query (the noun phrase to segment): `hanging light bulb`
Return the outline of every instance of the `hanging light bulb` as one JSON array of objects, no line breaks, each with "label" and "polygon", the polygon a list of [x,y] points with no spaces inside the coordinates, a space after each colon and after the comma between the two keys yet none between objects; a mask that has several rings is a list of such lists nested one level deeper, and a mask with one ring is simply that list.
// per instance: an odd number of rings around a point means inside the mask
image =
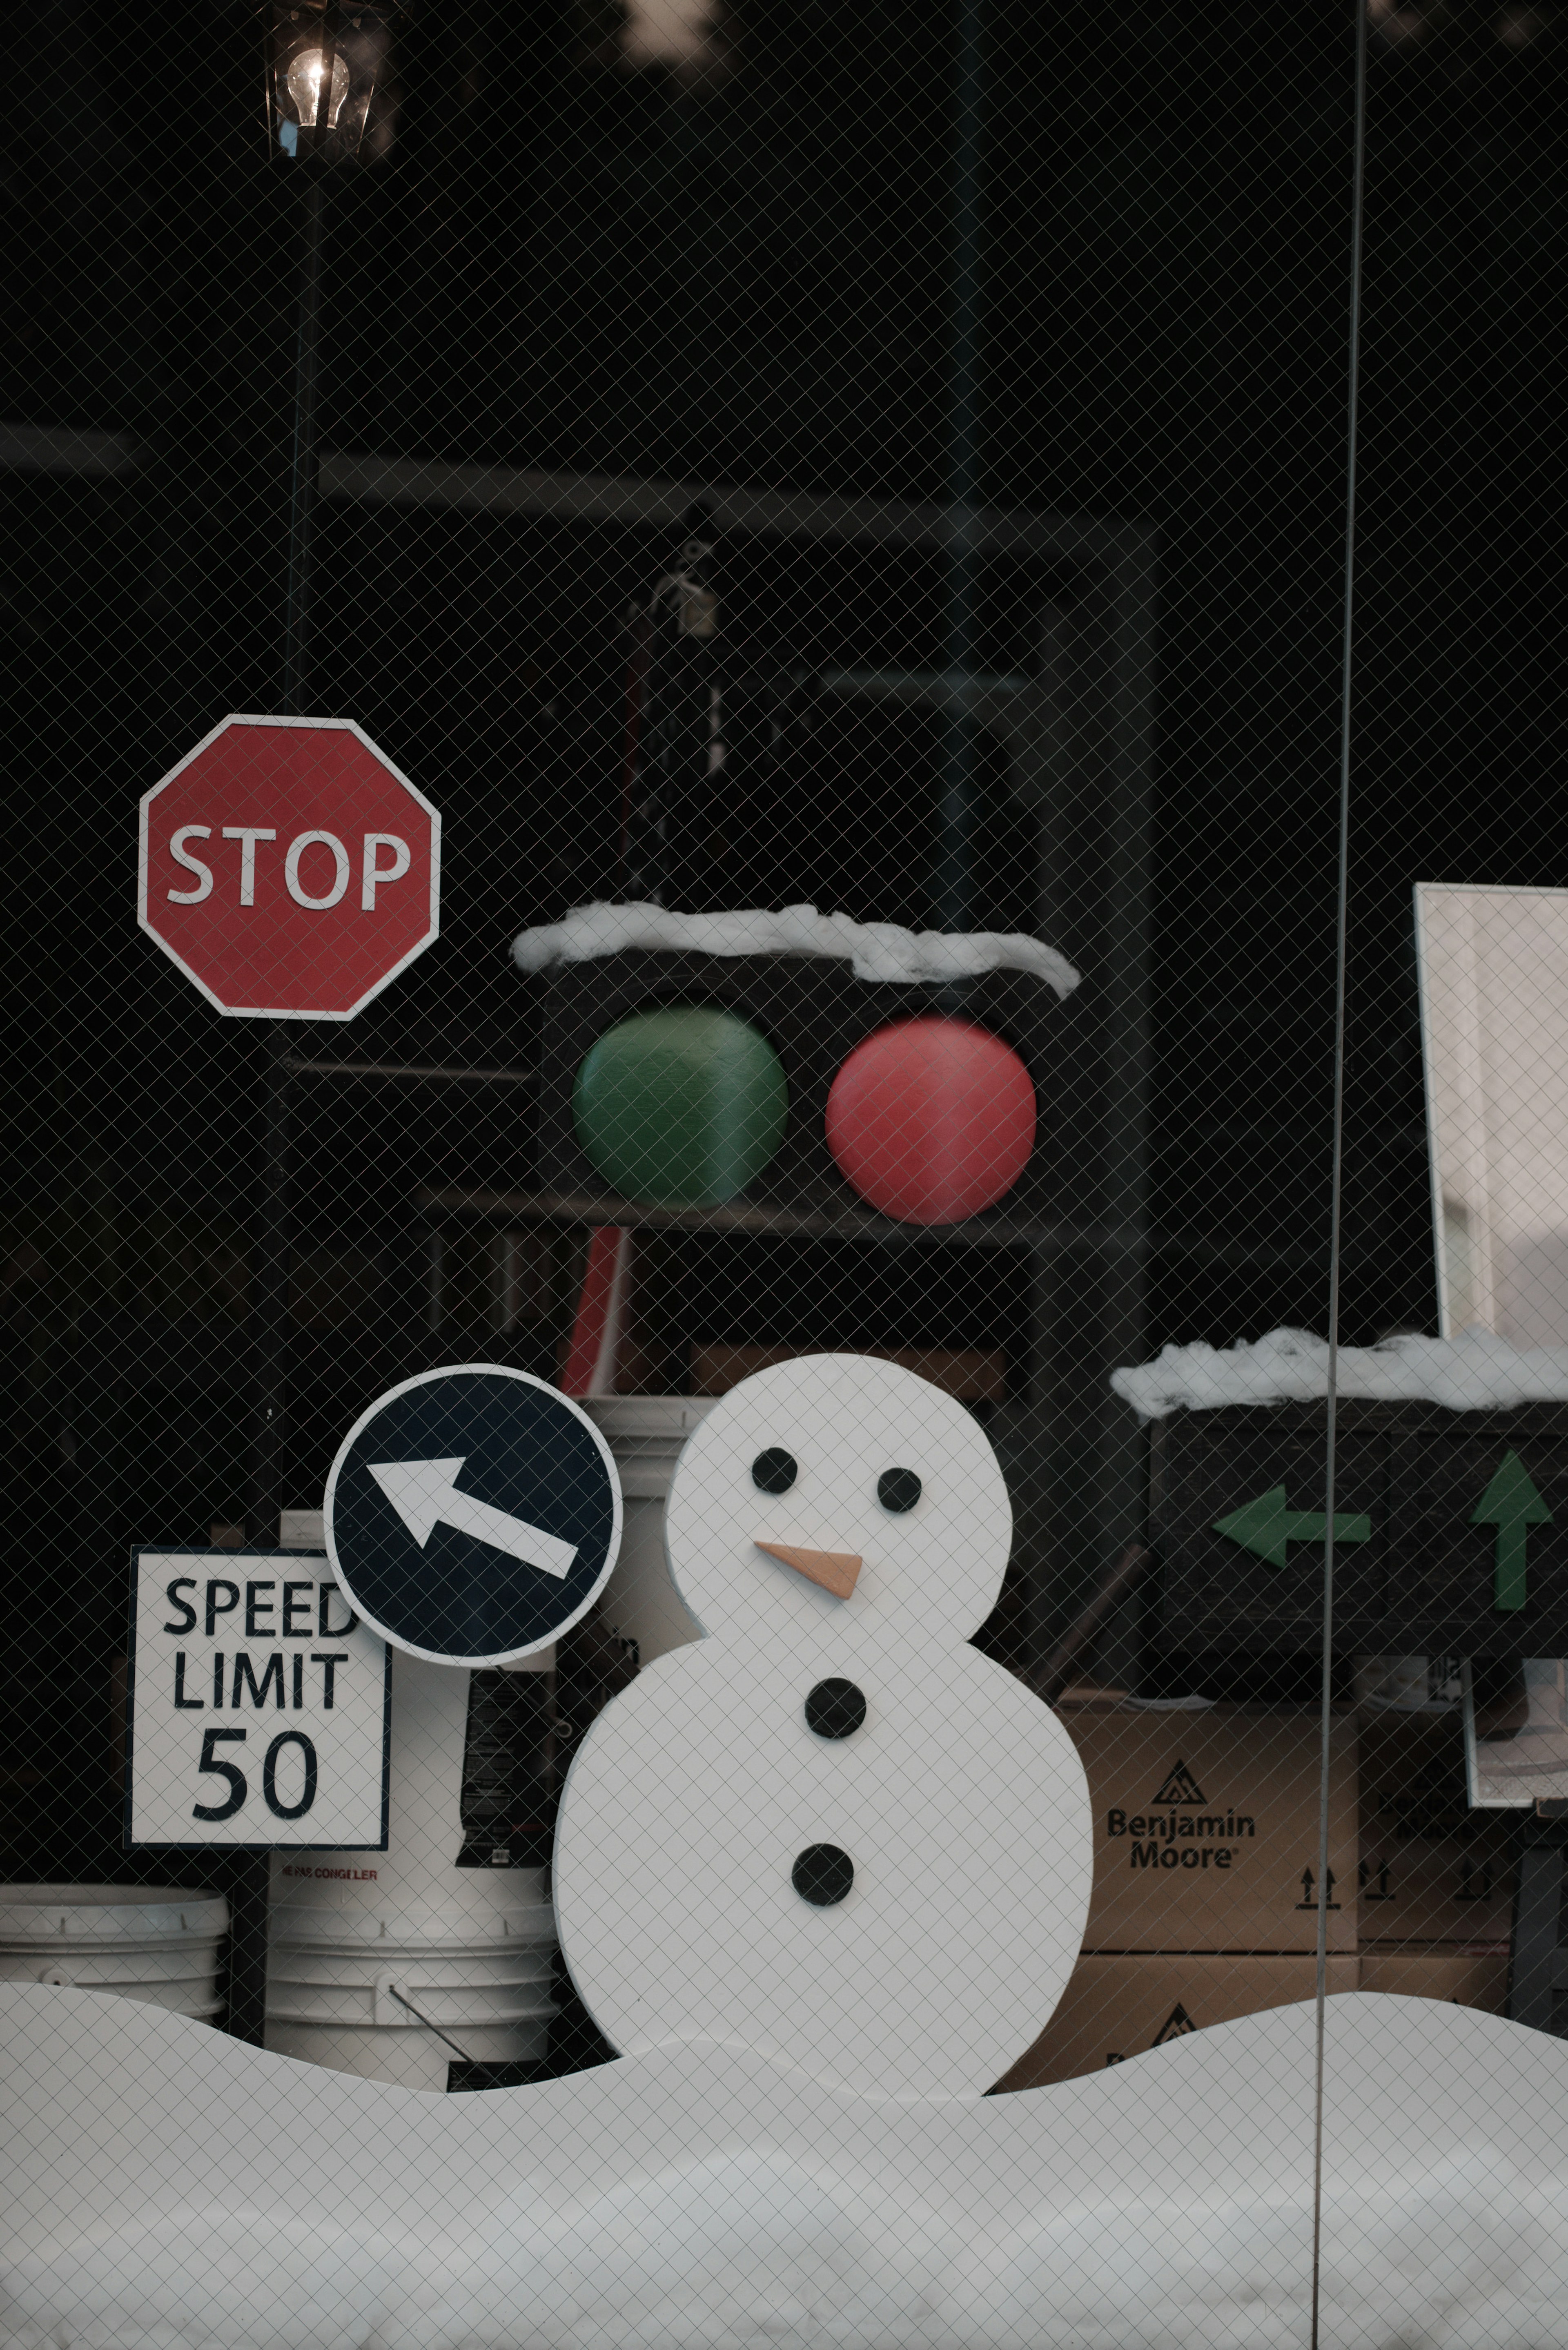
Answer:
[{"label": "hanging light bulb", "polygon": [[270,25],[268,67],[270,109],[275,144],[286,155],[325,163],[367,159],[384,151],[390,130],[389,56],[391,5],[386,0],[354,5],[354,0],[269,0]]},{"label": "hanging light bulb", "polygon": [[[323,80],[327,79],[325,50],[320,47],[298,52],[286,69],[286,86],[295,104],[301,129],[317,129]],[[349,83],[348,68],[341,53],[334,47],[331,53],[330,79],[325,121],[319,126],[327,130],[336,129]]]}]

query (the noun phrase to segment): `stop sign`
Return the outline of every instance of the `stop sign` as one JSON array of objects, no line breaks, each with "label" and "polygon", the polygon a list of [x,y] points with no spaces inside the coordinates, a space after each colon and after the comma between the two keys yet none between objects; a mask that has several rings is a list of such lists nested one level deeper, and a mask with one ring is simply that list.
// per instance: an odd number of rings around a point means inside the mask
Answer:
[{"label": "stop sign", "polygon": [[350,1019],[438,935],[440,819],[438,811],[352,721],[231,715],[144,796],[140,807],[139,921],[219,1011],[237,1017]]}]

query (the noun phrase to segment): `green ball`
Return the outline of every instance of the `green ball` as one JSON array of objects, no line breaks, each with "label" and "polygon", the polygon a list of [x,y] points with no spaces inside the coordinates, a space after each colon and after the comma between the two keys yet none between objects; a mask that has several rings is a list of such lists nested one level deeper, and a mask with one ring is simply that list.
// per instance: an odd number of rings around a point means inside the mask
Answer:
[{"label": "green ball", "polygon": [[747,1023],[728,1011],[687,1006],[639,1014],[621,1023],[597,1040],[578,1069],[572,1103],[579,1143],[599,1174],[622,1195],[641,1204],[671,1207],[714,1206],[732,1200],[758,1177],[780,1146],[787,1117],[787,1085],[781,1061],[768,1042]]}]

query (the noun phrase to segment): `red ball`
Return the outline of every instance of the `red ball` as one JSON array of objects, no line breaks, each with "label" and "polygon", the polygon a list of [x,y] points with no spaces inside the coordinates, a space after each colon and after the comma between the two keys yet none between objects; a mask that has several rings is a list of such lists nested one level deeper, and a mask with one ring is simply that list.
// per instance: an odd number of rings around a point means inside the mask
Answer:
[{"label": "red ball", "polygon": [[1013,1186],[1033,1149],[1037,1103],[1031,1078],[1017,1054],[998,1037],[966,1021],[932,1015],[890,1024],[861,1043],[841,1066],[829,1094],[826,1121],[827,1144],[843,1174],[870,1206],[900,1222],[932,1226],[957,1222],[995,1203]]}]

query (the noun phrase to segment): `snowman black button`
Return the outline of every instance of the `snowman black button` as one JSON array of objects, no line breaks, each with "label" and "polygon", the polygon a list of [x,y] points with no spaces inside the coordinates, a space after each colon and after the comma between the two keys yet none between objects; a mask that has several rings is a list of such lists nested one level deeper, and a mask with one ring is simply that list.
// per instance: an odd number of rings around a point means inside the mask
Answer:
[{"label": "snowman black button", "polygon": [[850,1856],[836,1845],[821,1844],[807,1847],[797,1856],[792,1870],[792,1883],[798,1895],[810,1905],[824,1908],[842,1902],[853,1886],[855,1871]]},{"label": "snowman black button", "polygon": [[818,1682],[809,1691],[805,1701],[805,1717],[808,1727],[819,1739],[840,1740],[851,1736],[865,1723],[867,1709],[865,1695],[851,1680],[833,1677]]}]

